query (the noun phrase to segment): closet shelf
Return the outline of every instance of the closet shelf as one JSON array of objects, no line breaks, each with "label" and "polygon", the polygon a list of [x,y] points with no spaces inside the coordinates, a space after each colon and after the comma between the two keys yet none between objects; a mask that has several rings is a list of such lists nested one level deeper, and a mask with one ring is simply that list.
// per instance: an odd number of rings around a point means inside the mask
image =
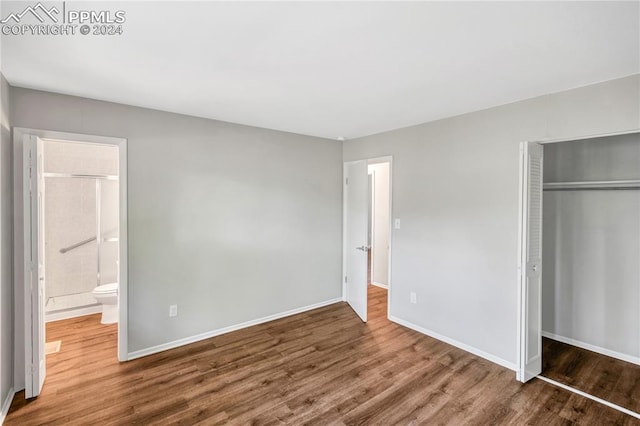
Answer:
[{"label": "closet shelf", "polygon": [[612,180],[610,181],[593,181],[571,182],[552,182],[543,184],[543,189],[552,191],[573,190],[635,190],[640,189],[640,180]]}]

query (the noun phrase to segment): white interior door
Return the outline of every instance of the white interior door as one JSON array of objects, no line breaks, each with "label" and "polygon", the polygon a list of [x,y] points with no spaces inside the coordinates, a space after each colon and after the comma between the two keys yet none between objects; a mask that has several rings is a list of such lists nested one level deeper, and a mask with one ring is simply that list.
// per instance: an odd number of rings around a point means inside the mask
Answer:
[{"label": "white interior door", "polygon": [[367,322],[367,256],[369,248],[367,244],[368,234],[368,182],[367,161],[345,162],[344,171],[345,176],[344,195],[344,233],[345,291],[346,301],[363,321]]},{"label": "white interior door", "polygon": [[30,398],[38,396],[42,388],[46,373],[45,350],[45,313],[44,248],[44,195],[42,141],[35,136],[26,135],[24,139],[24,208],[25,286],[25,328],[27,332],[25,339],[25,397]]},{"label": "white interior door", "polygon": [[519,268],[521,305],[520,314],[520,355],[518,377],[524,383],[542,372],[541,300],[542,236],[543,167],[543,147],[540,143],[521,143],[520,212],[521,216],[519,238]]}]

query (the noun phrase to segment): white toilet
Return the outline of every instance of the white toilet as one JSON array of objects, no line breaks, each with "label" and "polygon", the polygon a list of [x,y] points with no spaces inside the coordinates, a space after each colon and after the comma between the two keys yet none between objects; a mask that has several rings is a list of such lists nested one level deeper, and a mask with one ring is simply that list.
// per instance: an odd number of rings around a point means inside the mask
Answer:
[{"label": "white toilet", "polygon": [[118,322],[118,282],[115,283],[111,283],[98,286],[93,290],[92,294],[98,303],[102,304],[102,313],[101,324],[112,324]]}]

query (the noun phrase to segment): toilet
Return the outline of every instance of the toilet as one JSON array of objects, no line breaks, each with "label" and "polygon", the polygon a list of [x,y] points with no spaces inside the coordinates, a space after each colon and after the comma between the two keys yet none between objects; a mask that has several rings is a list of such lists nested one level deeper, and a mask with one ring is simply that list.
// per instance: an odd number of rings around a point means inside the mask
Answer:
[{"label": "toilet", "polygon": [[115,283],[111,283],[98,286],[93,290],[92,295],[102,306],[102,313],[101,324],[112,324],[118,322],[118,282]]}]

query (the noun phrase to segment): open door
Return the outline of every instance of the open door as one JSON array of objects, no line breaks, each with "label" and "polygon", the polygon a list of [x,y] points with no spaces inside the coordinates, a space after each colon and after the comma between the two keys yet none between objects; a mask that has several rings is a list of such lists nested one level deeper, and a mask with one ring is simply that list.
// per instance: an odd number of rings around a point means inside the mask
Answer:
[{"label": "open door", "polygon": [[25,325],[28,332],[25,339],[25,398],[32,398],[39,395],[43,385],[46,373],[45,350],[45,310],[44,231],[44,196],[42,142],[38,137],[31,135],[24,135],[24,166],[24,224],[24,243],[25,311]]},{"label": "open door", "polygon": [[368,230],[368,180],[367,161],[346,162],[344,166],[345,183],[344,188],[344,241],[345,297],[347,302],[361,319],[365,322],[367,321],[367,256],[369,248],[367,244]]},{"label": "open door", "polygon": [[521,144],[520,177],[520,215],[519,238],[519,267],[520,321],[520,341],[518,377],[520,381],[525,382],[538,375],[542,372],[541,302],[542,234],[543,169],[543,145],[535,143],[526,142]]}]

